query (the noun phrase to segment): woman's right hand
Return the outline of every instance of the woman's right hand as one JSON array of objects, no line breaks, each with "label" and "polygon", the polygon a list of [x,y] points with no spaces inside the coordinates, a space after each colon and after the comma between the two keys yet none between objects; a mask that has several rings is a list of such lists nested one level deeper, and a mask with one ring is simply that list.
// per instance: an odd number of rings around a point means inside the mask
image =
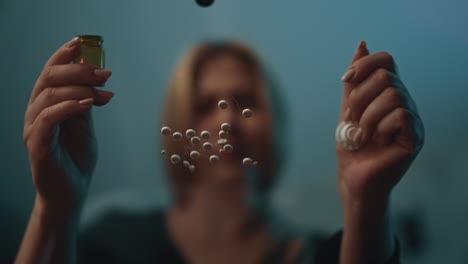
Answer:
[{"label": "woman's right hand", "polygon": [[75,38],[58,49],[50,58],[45,65],[35,84],[25,113],[23,137],[29,156],[29,160],[34,184],[37,191],[36,200],[36,205],[46,209],[50,213],[62,215],[70,215],[78,212],[85,198],[97,158],[97,149],[90,112],[93,104],[99,106],[107,104],[113,96],[112,92],[96,90],[93,86],[104,84],[112,73],[89,64],[70,64],[70,62],[80,54],[81,46],[79,39]]}]

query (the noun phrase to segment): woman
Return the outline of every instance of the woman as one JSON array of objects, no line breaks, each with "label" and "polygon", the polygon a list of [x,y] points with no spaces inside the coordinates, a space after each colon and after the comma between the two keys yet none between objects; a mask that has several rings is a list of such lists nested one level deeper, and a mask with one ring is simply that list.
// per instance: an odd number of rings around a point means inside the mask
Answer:
[{"label": "woman", "polygon": [[[221,123],[227,122],[232,126],[227,139],[234,147],[233,153],[221,153],[219,162],[210,164],[204,151],[200,159],[190,161],[186,154],[199,146],[192,146],[183,141],[175,143],[168,135],[162,139],[167,155],[178,154],[196,166],[192,172],[181,164],[166,163],[174,198],[173,206],[166,212],[153,212],[137,215],[120,212],[110,212],[87,230],[80,239],[80,255],[84,263],[355,263],[398,263],[398,252],[389,221],[389,201],[391,191],[415,158],[423,143],[424,131],[413,100],[399,78],[392,57],[384,52],[369,54],[364,42],[361,42],[348,69],[342,78],[344,85],[340,121],[357,121],[360,128],[353,137],[362,146],[356,151],[347,151],[337,144],[338,172],[338,185],[343,206],[344,224],[342,235],[338,234],[318,249],[310,240],[298,235],[279,235],[269,226],[267,217],[248,201],[250,191],[266,193],[274,179],[274,173],[277,169],[273,131],[275,124],[266,83],[259,62],[250,50],[242,45],[233,43],[201,44],[194,49],[177,68],[165,102],[163,124],[171,127],[173,131],[184,131],[190,127],[198,132],[205,130],[211,131],[211,142],[216,146],[215,139]],[[67,263],[76,258],[77,224],[96,159],[95,142],[91,125],[89,111],[93,105],[106,105],[112,97],[112,92],[94,90],[93,85],[105,83],[112,72],[84,64],[67,64],[79,54],[80,42],[75,39],[59,49],[46,64],[34,87],[25,117],[24,140],[27,147],[37,195],[29,224],[15,263]],[[253,181],[247,181],[246,169],[240,165],[244,156],[250,156],[259,163],[253,170]],[[255,114],[250,118],[244,118],[238,110],[249,107]],[[229,104],[228,109],[220,110],[216,104],[224,98]]]}]

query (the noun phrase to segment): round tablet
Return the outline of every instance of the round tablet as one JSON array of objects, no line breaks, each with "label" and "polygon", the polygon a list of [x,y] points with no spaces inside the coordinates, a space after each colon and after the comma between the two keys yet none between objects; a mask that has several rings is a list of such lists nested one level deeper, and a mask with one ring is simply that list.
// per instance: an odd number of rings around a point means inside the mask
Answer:
[{"label": "round tablet", "polygon": [[254,161],[252,164],[252,166],[257,166],[258,165],[258,161]]},{"label": "round tablet", "polygon": [[162,156],[163,155],[167,152],[163,149],[161,151]]},{"label": "round tablet", "polygon": [[223,138],[217,140],[217,144],[221,145],[222,146],[226,144],[227,143],[227,139]]},{"label": "round tablet", "polygon": [[179,155],[175,154],[173,154],[170,158],[171,163],[173,164],[177,164],[179,163],[181,159]]},{"label": "round tablet", "polygon": [[193,129],[187,129],[186,132],[186,136],[189,138],[191,138],[195,136],[196,135],[196,131]]},{"label": "round tablet", "polygon": [[182,138],[183,137],[182,133],[178,132],[174,132],[172,136],[172,138],[176,141],[180,141]]},{"label": "round tablet", "polygon": [[228,102],[225,100],[220,100],[218,103],[218,107],[221,109],[226,109],[228,106]]},{"label": "round tablet", "polygon": [[201,141],[201,139],[199,137],[195,136],[191,138],[191,144],[194,145],[199,145]]},{"label": "round tablet", "polygon": [[225,144],[223,148],[224,151],[228,153],[231,153],[233,150],[233,146],[230,144]]},{"label": "round tablet", "polygon": [[170,135],[171,133],[171,129],[167,126],[165,126],[161,128],[161,134],[164,136]]},{"label": "round tablet", "polygon": [[244,166],[250,166],[254,163],[253,162],[251,158],[245,157],[247,158],[244,158],[242,162]]},{"label": "round tablet", "polygon": [[194,173],[196,168],[195,167],[194,165],[190,165],[188,168],[190,172],[190,173]]},{"label": "round tablet", "polygon": [[221,130],[227,132],[231,129],[231,127],[229,123],[223,123],[221,126]]},{"label": "round tablet", "polygon": [[250,118],[253,114],[253,111],[250,109],[247,108],[242,111],[242,115],[246,118]]},{"label": "round tablet", "polygon": [[211,135],[210,132],[209,132],[205,130],[201,132],[201,137],[204,139],[209,139]]},{"label": "round tablet", "polygon": [[209,157],[209,161],[212,165],[213,164],[219,161],[220,160],[218,156],[216,155],[212,155]]},{"label": "round tablet", "polygon": [[191,151],[190,153],[190,157],[194,160],[199,159],[200,155],[200,154],[199,152],[194,150],[195,151]]},{"label": "round tablet", "polygon": [[227,133],[225,131],[221,130],[220,130],[218,134],[220,138],[225,139],[227,137]]},{"label": "round tablet", "polygon": [[210,142],[207,142],[203,143],[203,148],[206,150],[210,150],[214,147],[213,146]]},{"label": "round tablet", "polygon": [[183,162],[184,167],[189,167],[190,166],[190,162],[189,162],[185,160]]}]

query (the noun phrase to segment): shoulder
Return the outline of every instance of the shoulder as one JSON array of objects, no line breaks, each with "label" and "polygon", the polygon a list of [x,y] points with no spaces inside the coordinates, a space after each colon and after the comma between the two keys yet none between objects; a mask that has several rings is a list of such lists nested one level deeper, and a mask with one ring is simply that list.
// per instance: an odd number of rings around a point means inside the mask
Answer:
[{"label": "shoulder", "polygon": [[164,238],[165,226],[164,221],[165,211],[163,208],[133,207],[111,205],[98,210],[84,218],[81,223],[78,236],[78,245],[80,257],[96,259],[100,258],[126,260],[149,259],[160,244],[164,244]]}]

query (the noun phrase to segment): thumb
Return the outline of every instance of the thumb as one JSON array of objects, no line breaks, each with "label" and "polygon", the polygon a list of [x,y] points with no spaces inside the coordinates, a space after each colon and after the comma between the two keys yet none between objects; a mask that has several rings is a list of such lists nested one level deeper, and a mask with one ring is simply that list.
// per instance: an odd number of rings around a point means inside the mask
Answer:
[{"label": "thumb", "polygon": [[351,61],[350,65],[344,74],[341,78],[341,79],[344,83],[342,101],[340,115],[340,120],[344,119],[343,118],[344,112],[346,111],[347,107],[347,99],[351,91],[356,84],[348,83],[347,81],[352,79],[352,78],[356,72],[354,68],[352,67],[355,62],[364,57],[368,55],[369,55],[369,51],[368,51],[366,42],[364,41],[360,41],[357,47],[353,57]]}]

